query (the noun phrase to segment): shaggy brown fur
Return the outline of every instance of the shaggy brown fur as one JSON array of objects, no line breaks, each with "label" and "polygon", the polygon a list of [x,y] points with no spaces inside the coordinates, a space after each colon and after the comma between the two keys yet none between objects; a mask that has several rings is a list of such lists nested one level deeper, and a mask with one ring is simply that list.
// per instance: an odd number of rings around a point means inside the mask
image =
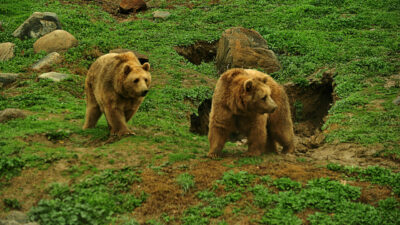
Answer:
[{"label": "shaggy brown fur", "polygon": [[127,122],[131,119],[138,109],[149,89],[151,81],[151,76],[149,72],[151,66],[147,63],[141,64],[135,55],[131,52],[118,54],[112,53],[101,56],[92,64],[87,74],[85,82],[86,104],[87,102],[85,123],[82,129],[93,128],[103,112],[105,114],[110,130],[110,134],[120,136],[128,134],[134,134],[127,126]]},{"label": "shaggy brown fur", "polygon": [[271,97],[271,89],[267,83],[267,77],[252,76],[243,69],[231,69],[222,74],[218,81],[213,95],[212,106],[210,115],[209,132],[208,136],[210,144],[210,148],[208,156],[213,158],[219,156],[227,139],[232,131],[238,131],[248,137],[248,155],[259,155],[266,149],[267,134],[266,130],[268,117],[268,113],[272,113],[278,106]]},{"label": "shaggy brown fur", "polygon": [[259,79],[263,79],[267,78],[266,84],[271,88],[271,98],[275,101],[278,106],[274,112],[269,114],[267,125],[267,151],[272,152],[277,152],[277,142],[283,147],[282,152],[285,153],[290,153],[294,151],[294,140],[293,123],[291,117],[290,107],[288,98],[286,93],[283,87],[276,82],[272,77],[264,73],[255,70],[249,69],[244,70],[251,76],[259,77]]}]

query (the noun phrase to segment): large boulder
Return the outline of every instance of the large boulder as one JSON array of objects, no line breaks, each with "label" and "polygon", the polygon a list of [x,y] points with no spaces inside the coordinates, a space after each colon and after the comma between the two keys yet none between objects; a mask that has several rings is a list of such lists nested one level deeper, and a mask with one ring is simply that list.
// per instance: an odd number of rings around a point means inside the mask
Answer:
[{"label": "large boulder", "polygon": [[43,50],[48,53],[55,52],[64,51],[69,49],[78,45],[78,42],[76,38],[68,32],[63,30],[57,30],[45,35],[37,40],[34,44],[33,47],[34,47],[34,51],[37,53]]},{"label": "large boulder", "polygon": [[47,12],[34,12],[30,17],[13,32],[13,36],[21,39],[30,38],[37,38],[58,29],[61,29],[61,24],[56,14],[55,13]]},{"label": "large boulder", "polygon": [[8,60],[14,57],[14,52],[15,44],[14,44],[10,42],[5,42],[7,43],[0,43],[0,62]]},{"label": "large boulder", "polygon": [[120,4],[120,12],[122,13],[126,13],[135,12],[146,9],[147,7],[146,3],[142,0],[122,0]]},{"label": "large boulder", "polygon": [[217,50],[216,61],[217,69],[220,74],[231,68],[238,68],[255,69],[260,68],[269,74],[280,70],[281,66],[273,51],[269,50],[266,40],[256,31],[239,27],[231,28],[223,32],[222,36],[219,41]]},{"label": "large boulder", "polygon": [[53,64],[57,64],[61,62],[62,60],[61,56],[60,54],[56,52],[52,52],[32,66],[32,69],[35,71],[39,71],[50,68]]}]

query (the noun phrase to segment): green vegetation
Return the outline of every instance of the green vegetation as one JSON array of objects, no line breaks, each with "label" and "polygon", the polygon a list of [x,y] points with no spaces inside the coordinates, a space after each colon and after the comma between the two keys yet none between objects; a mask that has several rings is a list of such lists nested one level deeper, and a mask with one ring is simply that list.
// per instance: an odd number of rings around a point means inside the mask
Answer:
[{"label": "green vegetation", "polygon": [[[333,1],[311,0],[219,0],[153,0],[154,7],[133,15],[116,17],[104,11],[101,2],[107,1],[62,0],[2,0],[0,10],[0,43],[12,41],[15,45],[15,58],[0,62],[0,73],[20,73],[16,82],[0,89],[0,110],[7,108],[18,108],[27,112],[27,118],[0,123],[0,217],[12,209],[28,211],[31,219],[43,224],[229,224],[234,221],[267,224],[399,224],[400,213],[399,208],[400,179],[398,166],[391,169],[375,166],[365,168],[328,164],[328,171],[347,181],[363,182],[363,186],[357,183],[346,184],[334,176],[330,177],[306,155],[296,159],[294,168],[286,168],[292,161],[269,155],[258,157],[244,157],[242,153],[248,147],[229,143],[225,147],[226,157],[216,160],[206,159],[208,144],[207,137],[189,133],[190,114],[197,113],[198,105],[213,94],[213,86],[218,77],[214,61],[194,65],[174,51],[174,46],[187,46],[200,41],[216,42],[224,30],[236,26],[254,29],[264,37],[282,64],[282,69],[271,75],[281,83],[290,81],[301,86],[308,86],[309,77],[320,77],[325,70],[334,69],[334,83],[335,101],[322,128],[328,144],[351,143],[369,148],[380,147],[375,156],[396,163],[400,158],[400,108],[391,102],[399,95],[400,47],[400,2],[396,0],[345,0]],[[106,119],[102,117],[95,128],[83,131],[82,127],[85,112],[84,89],[85,72],[98,56],[116,48],[131,49],[149,56],[153,84],[138,112],[128,124],[137,135],[109,142]],[[29,69],[33,64],[45,56],[45,52],[33,53],[34,39],[20,40],[12,36],[13,31],[34,12],[56,12],[63,28],[79,39],[79,45],[62,53],[63,63],[53,66],[53,71],[70,74],[72,78],[58,83],[47,80],[37,80],[39,73]],[[177,203],[167,197],[176,189],[183,199],[178,208],[161,208],[165,205]],[[153,19],[152,13],[157,10],[168,10],[172,15],[166,19]],[[303,104],[295,102],[296,118],[302,121]],[[144,216],[139,207],[158,209]],[[372,199],[360,197],[368,194],[370,189],[378,191]],[[375,189],[376,185],[389,189],[388,194]],[[299,174],[322,170],[321,174]],[[160,180],[169,182],[158,185]],[[170,211],[158,212],[160,208]]]},{"label": "green vegetation", "polygon": [[126,193],[130,190],[133,183],[141,181],[137,173],[128,168],[121,170],[106,170],[98,175],[89,176],[79,183],[70,187],[66,185],[57,183],[52,185],[49,192],[52,198],[49,200],[41,200],[30,212],[30,218],[43,224],[53,224],[57,223],[66,224],[104,224],[111,220],[111,216],[115,213],[121,213],[131,211],[140,205],[146,199],[146,195],[142,192],[137,198],[134,194]]},{"label": "green vegetation", "polygon": [[195,185],[195,183],[193,179],[193,176],[187,173],[182,173],[184,174],[181,174],[176,178],[177,182],[182,188],[184,192],[187,192],[189,189],[194,187]]}]

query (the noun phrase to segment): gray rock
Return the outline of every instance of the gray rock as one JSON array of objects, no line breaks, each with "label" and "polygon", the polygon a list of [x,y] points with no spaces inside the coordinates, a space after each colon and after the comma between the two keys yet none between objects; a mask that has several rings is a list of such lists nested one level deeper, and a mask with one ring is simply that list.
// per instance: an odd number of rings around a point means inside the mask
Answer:
[{"label": "gray rock", "polygon": [[62,60],[61,56],[60,54],[56,52],[52,52],[32,66],[32,68],[34,71],[38,71],[49,68],[54,64],[57,64],[61,62]]},{"label": "gray rock", "polygon": [[47,12],[34,12],[30,17],[13,32],[13,36],[21,39],[30,38],[37,38],[58,29],[61,29],[61,24],[56,14],[55,13]]},{"label": "gray rock", "polygon": [[68,32],[63,30],[57,30],[45,35],[37,40],[34,44],[33,47],[34,47],[34,51],[37,53],[43,50],[44,51],[48,53],[55,52],[64,51],[70,48],[74,47],[78,45],[78,42],[76,38]]},{"label": "gray rock", "polygon": [[14,57],[14,50],[15,44],[14,44],[10,42],[5,42],[7,43],[1,43],[0,46],[0,61],[5,61],[10,59]]},{"label": "gray rock", "polygon": [[0,83],[3,85],[5,85],[15,82],[17,78],[20,75],[13,73],[0,73]]},{"label": "gray rock", "polygon": [[61,73],[53,72],[48,72],[50,73],[44,73],[42,74],[37,78],[42,79],[49,79],[55,82],[59,82],[63,80],[67,79],[71,76],[70,75]]},{"label": "gray rock", "polygon": [[171,15],[169,12],[165,11],[155,11],[152,13],[154,18],[156,18],[165,19]]},{"label": "gray rock", "polygon": [[19,223],[27,223],[28,221],[28,216],[26,214],[19,211],[10,211],[6,217],[7,220],[14,220],[18,222]]},{"label": "gray rock", "polygon": [[400,105],[400,96],[397,97],[397,98],[393,100],[393,104],[398,105]]},{"label": "gray rock", "polygon": [[[26,118],[26,113],[19,109],[10,108],[0,111],[0,123],[3,123],[13,119],[22,118],[22,119]],[[14,213],[11,212],[19,212],[17,211],[12,211],[7,215],[6,219],[10,220],[11,219],[17,220],[18,221],[22,218],[24,218],[22,214]]]},{"label": "gray rock", "polygon": [[237,68],[254,69],[261,68],[268,73],[272,73],[280,70],[281,66],[273,51],[269,50],[265,39],[256,31],[239,27],[234,27],[224,31],[218,43],[216,59],[216,65],[220,74],[231,68]]}]

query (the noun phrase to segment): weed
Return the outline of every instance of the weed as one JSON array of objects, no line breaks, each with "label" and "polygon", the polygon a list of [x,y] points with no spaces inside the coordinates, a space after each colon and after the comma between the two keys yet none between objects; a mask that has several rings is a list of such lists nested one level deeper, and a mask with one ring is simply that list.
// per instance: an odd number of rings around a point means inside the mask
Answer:
[{"label": "weed", "polygon": [[187,173],[182,173],[184,174],[180,174],[176,179],[177,183],[181,186],[184,192],[188,192],[187,191],[195,186],[194,177],[191,175]]},{"label": "weed", "polygon": [[257,157],[244,157],[239,159],[234,162],[237,166],[250,165],[258,165],[263,162],[263,158]]},{"label": "weed", "polygon": [[301,184],[295,181],[293,181],[289,178],[285,177],[283,178],[279,178],[273,181],[273,184],[280,190],[299,190],[301,188]]},{"label": "weed", "polygon": [[3,202],[6,207],[7,208],[9,209],[20,210],[22,207],[20,203],[17,199],[13,198],[13,199],[12,199],[7,198],[3,199]]},{"label": "weed", "polygon": [[236,173],[234,171],[230,170],[230,171],[224,173],[224,174],[221,181],[220,182],[225,185],[225,190],[230,191],[228,190],[233,190],[244,191],[246,187],[248,187],[251,183],[255,176],[245,171],[240,171]]},{"label": "weed", "polygon": [[29,213],[31,219],[44,224],[52,224],[57,221],[61,221],[65,224],[100,224],[108,222],[114,213],[123,213],[138,207],[146,198],[145,194],[141,193],[139,197],[126,192],[130,191],[130,186],[135,182],[140,182],[139,176],[133,171],[129,169],[118,170],[106,170],[98,175],[89,176],[82,182],[69,187],[65,185],[55,184],[51,187],[50,192],[53,199],[41,200],[36,207],[32,208]]}]

